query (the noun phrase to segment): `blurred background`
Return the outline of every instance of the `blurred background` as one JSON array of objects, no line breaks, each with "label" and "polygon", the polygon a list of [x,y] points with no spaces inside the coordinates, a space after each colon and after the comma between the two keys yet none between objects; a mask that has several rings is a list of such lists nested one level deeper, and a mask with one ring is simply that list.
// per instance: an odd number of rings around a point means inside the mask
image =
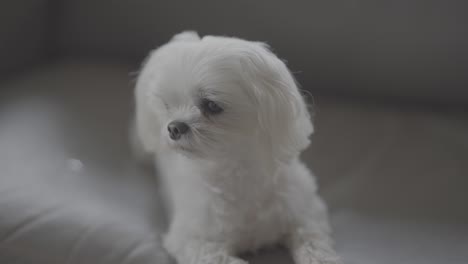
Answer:
[{"label": "blurred background", "polygon": [[[312,138],[312,145],[302,156],[316,174],[324,197],[329,205],[337,249],[347,264],[387,263],[468,264],[468,63],[468,2],[455,0],[337,0],[297,1],[261,0],[216,1],[100,0],[18,0],[0,2],[0,263],[167,263],[158,235],[165,226],[159,203],[156,178],[150,168],[134,163],[128,145],[128,125],[133,107],[133,88],[136,75],[145,56],[181,30],[196,30],[201,35],[226,35],[267,42],[278,56],[285,60],[304,90],[309,91],[316,131]],[[246,257],[253,263],[293,263],[282,250],[275,250]]]}]

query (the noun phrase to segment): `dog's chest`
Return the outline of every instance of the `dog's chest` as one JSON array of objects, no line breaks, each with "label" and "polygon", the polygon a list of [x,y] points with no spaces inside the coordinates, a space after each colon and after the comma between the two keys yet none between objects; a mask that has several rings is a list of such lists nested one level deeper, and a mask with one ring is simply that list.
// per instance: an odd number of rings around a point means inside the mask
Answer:
[{"label": "dog's chest", "polygon": [[255,249],[262,246],[275,243],[286,231],[289,221],[289,215],[286,205],[282,188],[281,177],[276,178],[271,175],[260,175],[259,172],[247,167],[237,167],[223,171],[221,176],[218,181],[208,183],[208,187],[212,194],[211,205],[212,212],[217,220],[217,228],[228,237],[238,251]]}]

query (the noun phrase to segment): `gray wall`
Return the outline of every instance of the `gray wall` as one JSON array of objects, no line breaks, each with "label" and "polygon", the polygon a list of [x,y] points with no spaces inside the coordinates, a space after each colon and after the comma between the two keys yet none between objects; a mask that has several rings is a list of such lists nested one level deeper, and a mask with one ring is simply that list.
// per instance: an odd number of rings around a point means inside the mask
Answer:
[{"label": "gray wall", "polygon": [[85,0],[77,1],[67,0],[63,5],[59,43],[62,53],[85,54],[99,56],[124,57],[134,60],[141,60],[146,53],[170,38],[175,33],[185,29],[196,29],[202,34],[216,34],[229,35],[268,42],[281,57],[289,61],[289,65],[305,88],[316,92],[347,95],[380,95],[411,99],[445,102],[468,102],[468,30],[467,1],[419,0],[337,0],[291,1],[242,0],[236,1],[186,1],[128,0],[101,1]]},{"label": "gray wall", "polygon": [[114,0],[20,0],[0,2],[0,78],[13,70],[28,67],[42,61],[46,57],[57,59],[66,56],[101,58],[130,62],[136,67],[148,52],[165,42],[175,33],[188,29],[194,29],[202,34],[221,34],[268,42],[280,57],[287,60],[290,67],[304,88],[314,93],[373,98],[384,98],[389,101],[402,101],[466,105],[468,101],[468,29],[468,1],[447,0],[318,0],[314,1],[246,0],[230,1],[208,0],[202,1]]},{"label": "gray wall", "polygon": [[47,20],[49,4],[47,0],[17,0],[13,1],[0,1],[0,78],[7,78],[10,73],[33,65],[38,63],[46,57],[47,53]]}]

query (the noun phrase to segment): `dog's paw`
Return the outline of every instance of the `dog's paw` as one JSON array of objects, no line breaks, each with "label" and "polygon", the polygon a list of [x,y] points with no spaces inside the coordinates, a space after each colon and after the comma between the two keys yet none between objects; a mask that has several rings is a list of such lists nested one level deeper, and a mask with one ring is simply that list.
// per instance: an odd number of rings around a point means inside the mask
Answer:
[{"label": "dog's paw", "polygon": [[215,255],[206,255],[202,258],[195,262],[197,264],[248,264],[247,262],[241,259],[223,254],[217,254]]},{"label": "dog's paw", "polygon": [[332,250],[324,248],[317,248],[310,246],[303,246],[295,251],[294,254],[295,263],[298,264],[343,264],[343,263],[336,253]]}]

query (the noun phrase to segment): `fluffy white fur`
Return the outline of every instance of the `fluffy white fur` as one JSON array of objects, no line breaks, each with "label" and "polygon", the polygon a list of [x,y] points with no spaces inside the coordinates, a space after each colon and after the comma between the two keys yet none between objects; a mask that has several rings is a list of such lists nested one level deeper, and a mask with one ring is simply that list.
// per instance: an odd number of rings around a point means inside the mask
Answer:
[{"label": "fluffy white fur", "polygon": [[[177,35],[167,44],[153,51],[146,62],[137,81],[136,94],[136,134],[143,149],[154,155],[170,208],[170,225],[164,240],[165,248],[181,264],[205,264],[246,263],[235,256],[241,252],[255,250],[260,247],[280,243],[288,247],[297,264],[339,263],[339,259],[331,247],[326,207],[316,192],[317,187],[310,172],[299,159],[299,153],[309,145],[309,137],[313,130],[307,108],[291,74],[283,62],[272,53],[265,44],[235,38],[208,36],[201,38],[194,32],[184,32]],[[189,127],[190,131],[177,140],[170,139],[167,125],[173,121],[185,122]],[[206,114],[200,104],[204,100],[213,101],[224,110],[220,114]]]}]

